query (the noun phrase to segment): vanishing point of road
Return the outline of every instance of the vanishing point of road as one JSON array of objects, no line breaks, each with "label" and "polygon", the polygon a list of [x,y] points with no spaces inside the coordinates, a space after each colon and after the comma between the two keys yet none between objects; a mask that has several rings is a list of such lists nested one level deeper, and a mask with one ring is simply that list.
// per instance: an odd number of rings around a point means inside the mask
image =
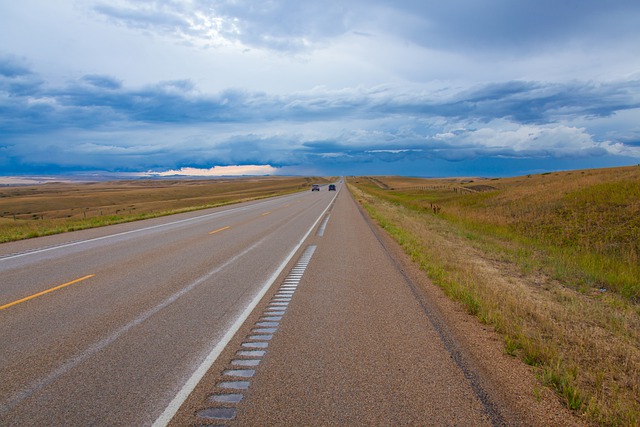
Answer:
[{"label": "vanishing point of road", "polygon": [[490,392],[422,294],[393,259],[349,192],[339,184],[336,191],[308,192],[174,216],[0,245],[0,425],[128,426],[205,425],[512,425],[513,414]]}]

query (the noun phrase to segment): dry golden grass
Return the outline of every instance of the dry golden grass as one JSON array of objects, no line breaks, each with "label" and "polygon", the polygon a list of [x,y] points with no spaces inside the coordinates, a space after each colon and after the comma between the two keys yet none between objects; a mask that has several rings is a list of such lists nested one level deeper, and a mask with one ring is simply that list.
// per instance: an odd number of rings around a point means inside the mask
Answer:
[{"label": "dry golden grass", "polygon": [[[634,182],[638,183],[640,168],[621,168],[608,170],[568,172],[556,174],[495,180],[423,180],[389,177],[351,179],[352,190],[374,218],[395,237],[427,274],[453,298],[459,301],[483,322],[493,325],[505,339],[505,351],[529,364],[539,373],[541,381],[555,389],[568,407],[580,412],[589,420],[604,425],[638,425],[640,420],[640,308],[635,293],[623,288],[612,292],[619,278],[602,276],[594,283],[585,282],[580,264],[567,259],[571,253],[591,257],[599,264],[618,254],[633,253],[638,237],[633,230],[634,219],[626,215],[638,208]],[[601,214],[594,223],[603,229],[611,228],[625,238],[620,245],[593,245],[588,227],[583,233],[585,220],[575,220],[574,209],[590,209]],[[621,271],[636,271],[637,262],[632,255],[618,259]],[[586,193],[592,205],[587,208],[574,201]],[[571,238],[558,238],[555,234],[565,226]],[[478,185],[482,192],[453,189]],[[598,197],[605,188],[613,197]],[[602,208],[610,206],[612,199],[617,208],[612,211]],[[547,227],[553,230],[547,234],[538,231]],[[441,206],[440,212],[436,215],[432,206]]]},{"label": "dry golden grass", "polygon": [[[441,216],[468,229],[486,232],[540,248],[544,247],[557,261],[553,266],[547,265],[548,272],[573,287],[587,292],[593,289],[604,288],[640,302],[640,167],[621,168],[577,171],[492,180],[472,179],[426,180],[393,177],[377,178],[369,182],[373,191],[382,192],[387,200],[398,202],[413,209],[432,211],[435,205]],[[382,191],[380,182],[394,190]]]},{"label": "dry golden grass", "polygon": [[10,186],[0,187],[0,242],[15,240],[147,218],[185,211],[217,206],[289,193],[309,188],[312,182],[325,182],[323,178],[281,177],[261,177],[206,180],[149,180],[75,184],[55,183],[31,186]]}]

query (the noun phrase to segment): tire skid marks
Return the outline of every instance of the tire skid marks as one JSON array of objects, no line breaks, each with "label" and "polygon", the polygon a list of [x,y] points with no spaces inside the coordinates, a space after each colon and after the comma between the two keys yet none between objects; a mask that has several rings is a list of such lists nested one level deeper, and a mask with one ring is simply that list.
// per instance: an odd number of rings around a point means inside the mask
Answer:
[{"label": "tire skid marks", "polygon": [[211,421],[219,423],[229,422],[235,419],[239,405],[245,397],[243,391],[248,390],[251,384],[251,380],[257,373],[257,369],[268,352],[269,343],[278,329],[281,321],[285,315],[289,304],[316,249],[317,245],[309,245],[305,250],[296,264],[282,283],[276,294],[271,300],[259,319],[251,330],[249,335],[242,341],[233,358],[222,372],[222,381],[218,382],[208,399],[212,405],[197,412],[196,416],[199,421]]}]

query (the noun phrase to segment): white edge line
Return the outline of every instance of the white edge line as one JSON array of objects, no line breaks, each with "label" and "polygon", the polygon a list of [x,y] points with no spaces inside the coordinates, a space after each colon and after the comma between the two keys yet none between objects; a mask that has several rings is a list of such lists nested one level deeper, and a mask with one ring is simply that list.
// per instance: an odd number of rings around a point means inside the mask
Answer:
[{"label": "white edge line", "polygon": [[215,362],[221,353],[231,340],[261,300],[295,254],[331,206],[340,191],[338,191],[332,200],[303,237],[269,278],[258,293],[227,331],[218,343],[213,348],[206,358],[191,376],[170,403],[161,415],[157,418],[151,427],[166,427],[175,415],[180,407],[185,401],[200,381]]},{"label": "white edge line", "polygon": [[[130,234],[137,233],[154,229],[159,228],[167,227],[182,223],[200,220],[206,218],[222,215],[227,215],[239,210],[246,210],[249,208],[272,202],[276,198],[271,198],[246,206],[238,206],[231,205],[226,209],[211,213],[199,215],[193,217],[150,226],[117,233],[89,239],[60,244],[21,253],[4,256],[0,256],[0,262],[8,260],[36,254],[69,247],[122,236]],[[130,223],[122,223],[124,224],[131,224]]]}]

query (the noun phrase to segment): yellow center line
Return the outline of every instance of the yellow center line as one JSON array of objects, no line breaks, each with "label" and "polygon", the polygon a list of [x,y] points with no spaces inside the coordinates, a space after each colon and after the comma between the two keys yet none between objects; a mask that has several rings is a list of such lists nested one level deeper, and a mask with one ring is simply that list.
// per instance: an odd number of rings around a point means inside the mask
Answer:
[{"label": "yellow center line", "polygon": [[262,216],[265,216],[270,214],[272,212],[268,211],[263,213],[262,212]]},{"label": "yellow center line", "polygon": [[75,280],[65,283],[35,294],[29,296],[15,301],[4,305],[0,306],[0,310],[2,310],[10,307],[27,301],[46,294],[60,289],[65,287],[79,282],[95,276],[93,273],[89,275],[85,276]]},{"label": "yellow center line", "polygon": [[229,226],[225,226],[225,227],[215,230],[209,233],[210,234],[214,234],[228,229],[232,227]]}]

